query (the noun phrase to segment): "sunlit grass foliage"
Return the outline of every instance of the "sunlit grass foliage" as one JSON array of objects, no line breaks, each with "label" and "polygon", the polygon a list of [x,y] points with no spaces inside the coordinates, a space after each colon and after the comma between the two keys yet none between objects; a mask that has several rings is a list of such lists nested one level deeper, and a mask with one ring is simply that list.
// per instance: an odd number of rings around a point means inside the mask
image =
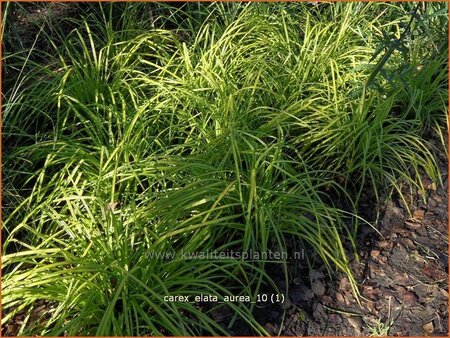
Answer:
[{"label": "sunlit grass foliage", "polygon": [[[264,284],[276,288],[262,261],[157,259],[149,257],[149,252],[249,251],[288,250],[286,238],[296,238],[302,246],[322,260],[331,276],[336,271],[347,273],[357,297],[359,288],[349,268],[349,260],[356,256],[355,238],[358,226],[358,201],[363,190],[371,188],[376,198],[404,182],[421,187],[415,173],[425,172],[439,185],[440,180],[435,153],[440,150],[429,142],[430,135],[443,135],[446,127],[447,87],[446,4],[424,4],[419,9],[430,35],[421,30],[425,24],[417,19],[410,29],[419,33],[401,41],[403,49],[395,50],[372,85],[368,83],[378,61],[390,47],[384,38],[398,39],[409,22],[413,5],[348,3],[324,4],[191,4],[178,8],[162,4],[91,4],[82,19],[43,22],[31,48],[19,50],[11,31],[5,30],[3,117],[3,325],[20,313],[26,314],[18,335],[227,335],[236,317],[245,321],[256,335],[268,334],[251,314],[254,304],[230,303],[236,315],[225,322],[214,321],[209,310],[192,303],[168,303],[163,300],[164,295],[256,295]],[[34,304],[45,299],[49,316],[37,322],[32,314]],[[3,8],[6,27],[13,24],[12,3]],[[401,69],[395,77],[386,75],[394,69]],[[289,279],[286,261],[279,261]],[[37,48],[44,41],[47,49]]]}]

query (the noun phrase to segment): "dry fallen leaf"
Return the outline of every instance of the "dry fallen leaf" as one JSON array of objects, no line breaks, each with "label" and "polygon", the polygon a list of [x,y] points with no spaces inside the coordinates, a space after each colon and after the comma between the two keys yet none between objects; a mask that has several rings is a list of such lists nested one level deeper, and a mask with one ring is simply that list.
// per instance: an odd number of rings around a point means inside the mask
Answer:
[{"label": "dry fallen leaf", "polygon": [[422,269],[422,273],[428,277],[433,280],[436,280],[445,279],[446,277],[445,273],[443,271],[439,270],[439,268],[433,265],[429,266],[428,266]]},{"label": "dry fallen leaf", "polygon": [[409,221],[405,221],[405,224],[411,229],[418,229],[422,227],[422,226],[419,222],[412,220],[407,220]]},{"label": "dry fallen leaf", "polygon": [[411,292],[405,292],[402,297],[404,302],[409,303],[407,304],[413,305],[417,303],[417,297]]}]

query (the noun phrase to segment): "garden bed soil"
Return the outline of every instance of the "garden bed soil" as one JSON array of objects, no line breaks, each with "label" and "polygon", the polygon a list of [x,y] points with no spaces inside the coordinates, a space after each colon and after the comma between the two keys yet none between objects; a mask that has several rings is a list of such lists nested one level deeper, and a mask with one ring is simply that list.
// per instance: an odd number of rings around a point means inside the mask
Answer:
[{"label": "garden bed soil", "polygon": [[[353,260],[351,268],[360,286],[361,294],[359,306],[352,293],[348,278],[342,274],[332,280],[328,279],[325,269],[318,266],[309,277],[306,270],[300,272],[289,287],[289,301],[283,306],[287,310],[283,322],[281,318],[281,308],[277,320],[269,320],[264,324],[270,334],[288,336],[356,336],[382,335],[401,336],[423,336],[427,335],[448,336],[448,201],[447,158],[441,158],[441,164],[444,186],[436,188],[428,177],[422,177],[426,191],[405,187],[404,191],[412,216],[401,199],[394,199],[387,202],[381,208],[382,216],[377,224],[378,232],[368,226],[361,228],[358,238],[360,261]],[[273,317],[273,311],[266,318]]]}]

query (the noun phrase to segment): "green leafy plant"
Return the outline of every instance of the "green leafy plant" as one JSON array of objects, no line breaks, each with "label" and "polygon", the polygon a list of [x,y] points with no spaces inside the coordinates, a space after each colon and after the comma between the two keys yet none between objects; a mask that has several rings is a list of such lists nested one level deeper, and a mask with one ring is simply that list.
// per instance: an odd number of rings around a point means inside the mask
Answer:
[{"label": "green leafy plant", "polygon": [[[42,28],[37,37],[44,39],[49,51],[39,52],[35,45],[24,53],[7,53],[7,68],[17,75],[3,95],[4,176],[2,325],[22,314],[26,316],[17,335],[227,335],[238,317],[258,335],[268,334],[253,316],[254,303],[228,303],[234,315],[219,323],[210,315],[220,304],[209,307],[199,302],[166,302],[163,296],[240,295],[255,298],[264,286],[279,291],[267,271],[267,263],[280,263],[287,281],[291,278],[287,260],[201,259],[183,259],[183,252],[228,251],[289,251],[286,238],[293,237],[315,257],[320,258],[331,276],[338,270],[348,275],[356,298],[360,292],[348,264],[357,257],[356,238],[359,223],[368,224],[357,214],[359,197],[370,186],[379,202],[381,192],[400,188],[401,180],[420,187],[416,174],[422,169],[439,184],[440,178],[435,159],[436,148],[424,136],[433,128],[441,132],[446,118],[446,54],[440,47],[421,69],[411,67],[405,87],[387,86],[383,93],[365,85],[380,68],[372,63],[381,29],[400,31],[401,20],[396,19],[397,6],[381,4],[236,4],[187,4],[179,8],[164,4],[93,4],[82,19],[67,19],[68,32],[61,26]],[[416,39],[406,46],[417,61],[426,41]],[[32,311],[44,300],[49,314],[39,322]],[[396,58],[389,58],[389,66],[395,66]]]}]

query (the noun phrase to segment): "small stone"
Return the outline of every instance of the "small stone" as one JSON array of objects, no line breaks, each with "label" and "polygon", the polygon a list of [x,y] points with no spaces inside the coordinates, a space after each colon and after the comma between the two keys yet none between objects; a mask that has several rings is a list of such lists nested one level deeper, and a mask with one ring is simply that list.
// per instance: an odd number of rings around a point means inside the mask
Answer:
[{"label": "small stone", "polygon": [[315,295],[319,296],[319,297],[324,295],[325,293],[325,288],[324,284],[319,280],[317,280],[313,282],[312,286],[312,290]]},{"label": "small stone", "polygon": [[322,298],[323,305],[324,304],[329,305],[333,304],[333,300],[332,297],[328,296],[329,295],[324,295]]},{"label": "small stone", "polygon": [[372,250],[371,252],[371,256],[372,258],[376,258],[380,255],[380,251],[378,250]]},{"label": "small stone", "polygon": [[424,331],[426,334],[430,334],[434,332],[434,326],[432,322],[431,322],[424,324],[422,327]]},{"label": "small stone", "polygon": [[422,209],[418,209],[413,212],[413,218],[417,220],[421,220],[423,219],[425,215],[425,211]]},{"label": "small stone", "polygon": [[328,319],[328,317],[323,307],[320,303],[317,303],[313,304],[313,316],[316,320],[320,321],[324,321]]},{"label": "small stone", "polygon": [[341,316],[337,314],[331,313],[333,314],[329,314],[328,317],[329,321],[335,324],[341,324],[343,320]]}]

